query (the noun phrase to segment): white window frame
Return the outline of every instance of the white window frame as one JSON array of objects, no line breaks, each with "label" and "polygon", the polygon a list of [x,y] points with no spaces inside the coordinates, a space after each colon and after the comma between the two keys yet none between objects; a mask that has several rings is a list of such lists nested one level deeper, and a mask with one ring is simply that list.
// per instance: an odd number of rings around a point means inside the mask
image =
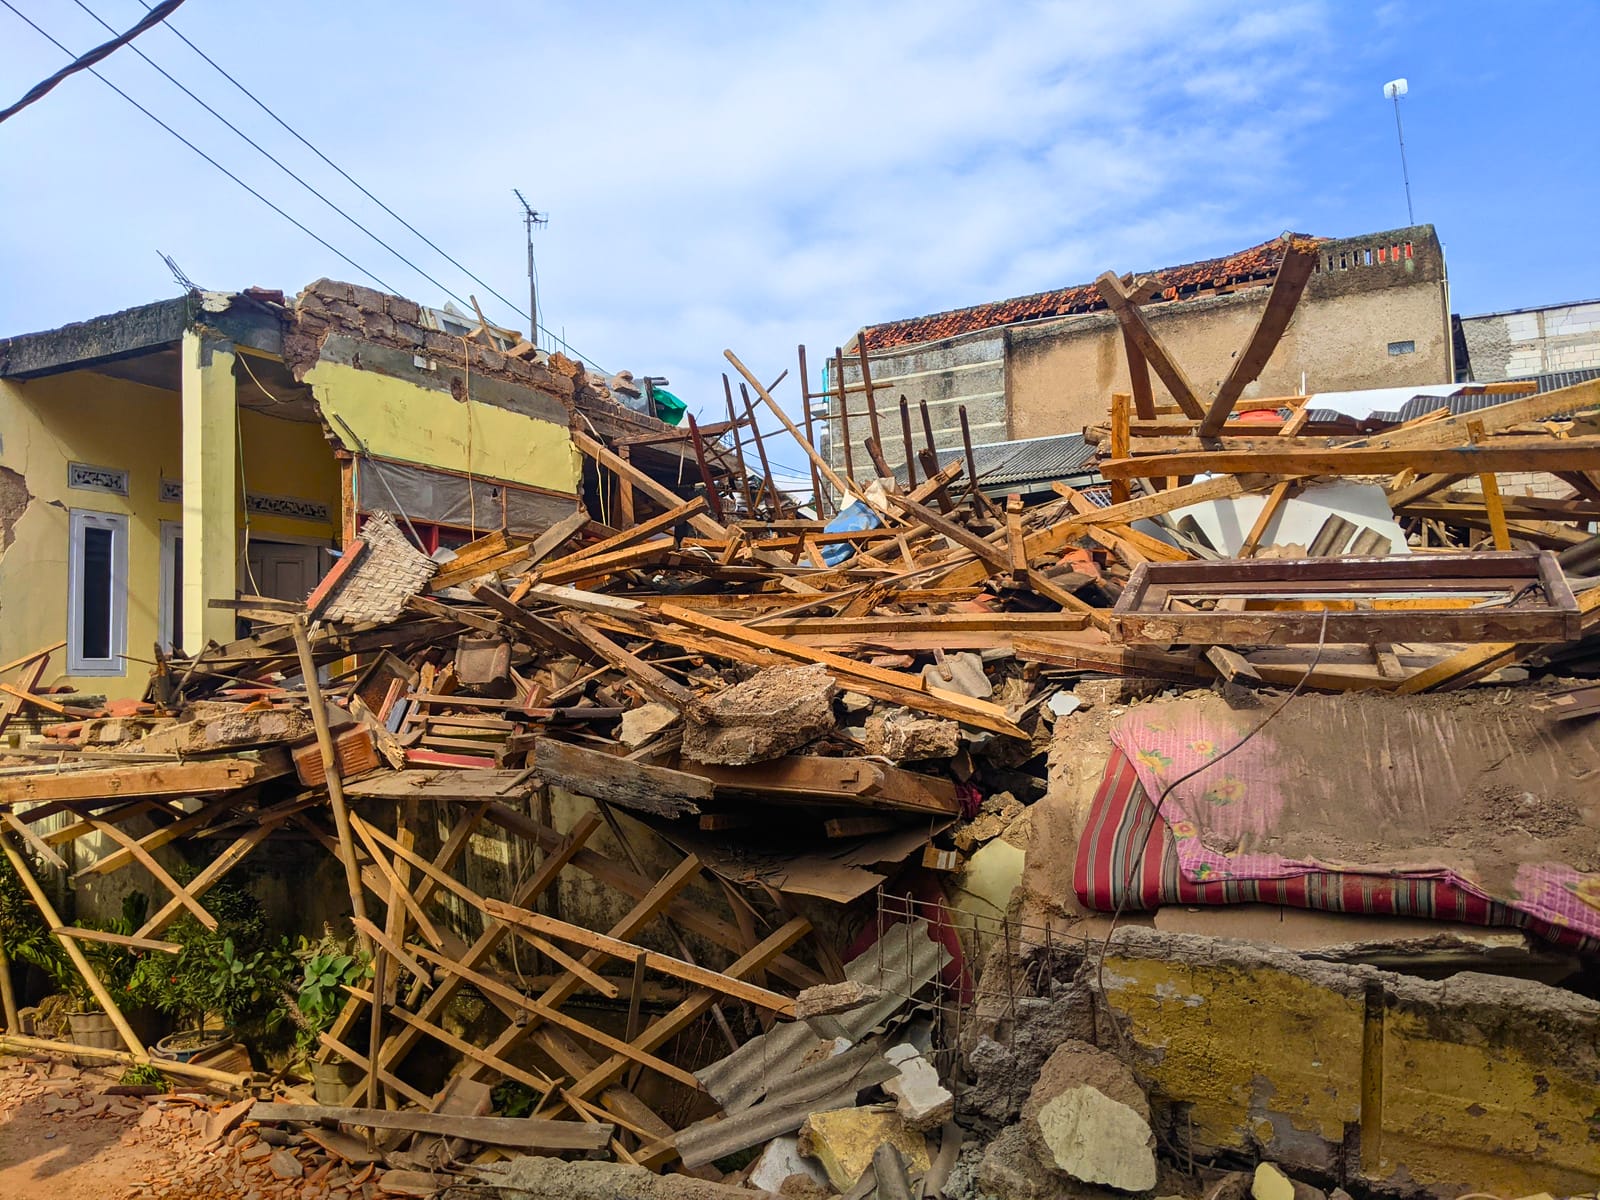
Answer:
[{"label": "white window frame", "polygon": [[170,654],[183,649],[173,644],[174,613],[183,600],[174,587],[178,564],[178,543],[183,531],[182,521],[162,520],[161,526],[158,635],[163,651]]},{"label": "white window frame", "polygon": [[[70,676],[124,676],[126,672],[128,585],[128,519],[126,515],[71,508],[69,515],[68,603],[67,622],[68,626],[67,669]],[[91,528],[110,530],[111,536],[110,656],[105,658],[85,658],[79,653],[83,635],[82,620],[83,557],[85,546],[85,531]]]}]

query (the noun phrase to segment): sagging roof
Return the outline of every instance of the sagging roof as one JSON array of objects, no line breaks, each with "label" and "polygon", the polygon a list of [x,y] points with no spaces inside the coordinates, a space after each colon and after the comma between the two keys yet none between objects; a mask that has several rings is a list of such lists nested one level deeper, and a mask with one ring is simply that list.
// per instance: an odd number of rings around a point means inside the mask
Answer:
[{"label": "sagging roof", "polygon": [[[898,346],[925,343],[965,333],[1027,321],[1084,313],[1104,308],[1104,303],[1092,282],[1055,290],[866,327],[860,335],[869,351],[880,351]],[[1160,283],[1159,298],[1172,302],[1215,288],[1270,281],[1275,276],[1283,256],[1285,239],[1307,239],[1310,235],[1287,233],[1281,236],[1228,255],[1150,272]]]}]

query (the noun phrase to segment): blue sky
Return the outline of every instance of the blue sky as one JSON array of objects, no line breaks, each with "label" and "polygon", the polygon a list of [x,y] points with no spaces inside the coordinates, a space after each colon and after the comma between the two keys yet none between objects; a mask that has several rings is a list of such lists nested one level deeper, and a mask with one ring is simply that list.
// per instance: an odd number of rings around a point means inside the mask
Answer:
[{"label": "blue sky", "polygon": [[[1595,3],[1107,3],[651,4],[516,5],[188,0],[171,22],[383,200],[508,298],[526,304],[522,232],[513,186],[552,218],[536,236],[545,323],[606,368],[664,375],[697,409],[720,412],[724,346],[770,379],[807,343],[814,362],[861,325],[1225,253],[1288,230],[1343,237],[1406,223],[1393,116],[1381,84],[1406,75],[1412,91],[1402,103],[1417,220],[1436,224],[1447,249],[1457,312],[1472,313],[1597,296],[1595,50],[1600,9]],[[0,126],[0,335],[39,329],[175,294],[160,250],[206,288],[299,287],[321,275],[370,282],[196,157],[86,73]],[[395,290],[435,304],[445,296],[310,196],[125,49],[101,66],[106,75]],[[476,293],[493,320],[521,321],[320,164],[166,29],[153,29],[136,45],[452,290]],[[66,59],[10,12],[0,7],[0,103],[8,103]],[[109,36],[74,0],[9,0],[78,53]],[[143,15],[139,0],[83,0],[119,30]],[[778,393],[793,407],[793,376]]]}]

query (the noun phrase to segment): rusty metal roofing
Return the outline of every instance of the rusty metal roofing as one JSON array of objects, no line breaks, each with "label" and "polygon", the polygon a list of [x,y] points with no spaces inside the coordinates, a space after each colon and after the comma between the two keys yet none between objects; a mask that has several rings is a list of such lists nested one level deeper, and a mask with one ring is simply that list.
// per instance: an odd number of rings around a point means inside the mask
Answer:
[{"label": "rusty metal roofing", "polygon": [[[1084,313],[1104,308],[1104,303],[1092,282],[1060,289],[866,327],[860,335],[870,352],[939,340],[969,332],[1028,321]],[[1279,237],[1228,255],[1147,273],[1157,278],[1161,289],[1149,299],[1178,300],[1206,291],[1245,284],[1265,283],[1275,277],[1284,253],[1285,237]],[[1304,239],[1309,235],[1289,234],[1289,238]]]}]

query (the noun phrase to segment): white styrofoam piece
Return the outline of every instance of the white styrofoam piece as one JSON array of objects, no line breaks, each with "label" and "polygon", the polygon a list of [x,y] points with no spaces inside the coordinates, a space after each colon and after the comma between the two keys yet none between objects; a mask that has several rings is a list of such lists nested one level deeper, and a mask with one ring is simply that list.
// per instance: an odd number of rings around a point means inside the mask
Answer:
[{"label": "white styrofoam piece", "polygon": [[[1409,554],[1405,535],[1394,518],[1383,489],[1375,485],[1350,482],[1337,482],[1310,486],[1299,495],[1286,500],[1262,537],[1261,546],[1294,544],[1308,547],[1330,515],[1339,515],[1361,529],[1373,529],[1390,539],[1390,555]],[[1185,516],[1192,516],[1216,550],[1235,555],[1266,503],[1266,492],[1200,503],[1175,510],[1171,517],[1175,523]]]}]

